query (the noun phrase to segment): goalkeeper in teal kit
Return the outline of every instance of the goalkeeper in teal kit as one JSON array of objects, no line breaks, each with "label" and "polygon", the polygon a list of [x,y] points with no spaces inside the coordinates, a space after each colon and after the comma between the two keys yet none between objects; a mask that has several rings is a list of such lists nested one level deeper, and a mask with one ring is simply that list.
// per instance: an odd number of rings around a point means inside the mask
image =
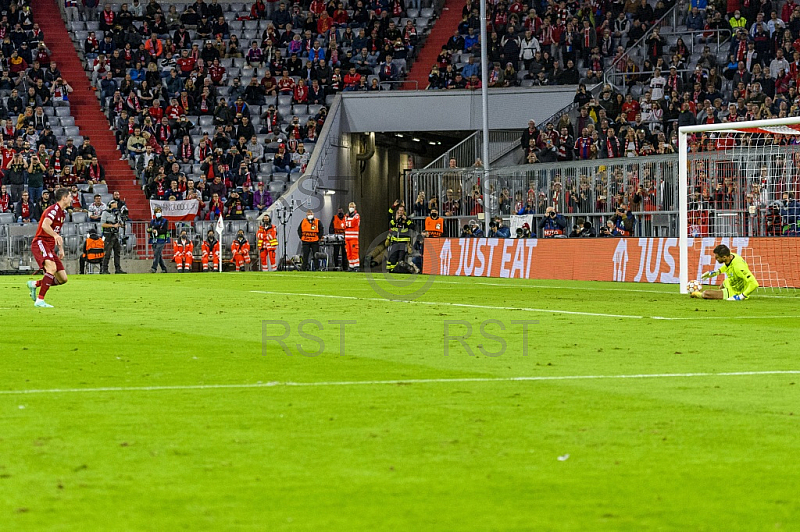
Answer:
[{"label": "goalkeeper in teal kit", "polygon": [[726,277],[721,290],[714,290],[696,291],[691,294],[691,297],[709,299],[726,299],[732,301],[738,301],[746,299],[759,285],[744,259],[737,255],[731,253],[729,248],[724,245],[719,245],[714,248],[715,260],[722,265],[717,270],[704,273],[701,278],[706,279],[725,273]]}]

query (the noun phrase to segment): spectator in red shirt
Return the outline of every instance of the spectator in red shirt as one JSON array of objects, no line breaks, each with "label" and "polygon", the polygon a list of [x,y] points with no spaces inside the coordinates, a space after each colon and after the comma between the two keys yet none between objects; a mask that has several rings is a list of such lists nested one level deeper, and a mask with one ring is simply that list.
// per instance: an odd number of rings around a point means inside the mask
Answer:
[{"label": "spectator in red shirt", "polygon": [[323,11],[317,23],[317,33],[321,35],[326,35],[333,26],[334,24],[333,20],[328,15],[327,11]]},{"label": "spectator in red shirt", "polygon": [[0,187],[0,213],[4,213],[9,212],[11,204],[11,198],[6,189],[5,184]]},{"label": "spectator in red shirt", "polygon": [[294,88],[293,93],[293,103],[298,104],[302,104],[307,103],[308,93],[308,88],[305,84],[305,81],[301,78],[298,82]]},{"label": "spectator in red shirt", "polygon": [[210,78],[215,86],[221,86],[225,80],[226,76],[226,68],[220,64],[219,59],[214,59],[212,65],[209,69]]},{"label": "spectator in red shirt", "polygon": [[361,75],[356,72],[355,66],[351,66],[348,72],[344,77],[344,91],[353,91],[357,90],[359,85],[361,81]]},{"label": "spectator in red shirt", "polygon": [[277,85],[280,94],[285,95],[291,95],[293,94],[295,82],[289,75],[288,70],[283,70],[282,77],[278,80]]},{"label": "spectator in red shirt", "polygon": [[177,121],[180,117],[186,113],[186,110],[181,106],[176,98],[172,98],[170,106],[167,107],[166,112],[166,117],[171,121]]},{"label": "spectator in red shirt", "polygon": [[176,62],[181,76],[185,78],[191,74],[195,67],[196,61],[193,57],[189,56],[189,51],[185,49],[181,51],[181,56]]}]

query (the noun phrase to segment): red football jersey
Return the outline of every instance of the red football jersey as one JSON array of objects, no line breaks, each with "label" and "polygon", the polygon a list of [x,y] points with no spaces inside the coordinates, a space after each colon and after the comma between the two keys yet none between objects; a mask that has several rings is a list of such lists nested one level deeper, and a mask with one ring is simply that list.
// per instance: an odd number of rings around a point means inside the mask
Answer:
[{"label": "red football jersey", "polygon": [[66,217],[66,212],[58,204],[54,204],[46,209],[40,219],[35,237],[35,239],[39,239],[54,246],[56,241],[48,234],[43,231],[42,226],[44,220],[49,218],[51,221],[51,228],[56,234],[60,234],[61,229]]}]

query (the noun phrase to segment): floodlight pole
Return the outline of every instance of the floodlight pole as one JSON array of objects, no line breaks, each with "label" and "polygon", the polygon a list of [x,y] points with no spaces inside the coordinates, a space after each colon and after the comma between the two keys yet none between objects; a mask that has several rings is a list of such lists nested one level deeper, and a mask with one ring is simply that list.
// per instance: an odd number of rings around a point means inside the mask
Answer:
[{"label": "floodlight pole", "polygon": [[480,39],[482,74],[481,89],[482,111],[482,148],[483,170],[482,174],[483,188],[484,232],[488,237],[490,220],[489,204],[490,200],[489,175],[489,135],[488,112],[488,83],[489,75],[488,60],[487,13],[485,0],[480,0],[480,16],[481,26]]}]

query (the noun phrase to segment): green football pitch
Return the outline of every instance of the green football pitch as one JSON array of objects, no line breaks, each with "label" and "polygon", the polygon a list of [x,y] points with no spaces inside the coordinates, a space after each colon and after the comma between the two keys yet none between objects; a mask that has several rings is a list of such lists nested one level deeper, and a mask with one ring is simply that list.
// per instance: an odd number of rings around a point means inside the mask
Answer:
[{"label": "green football pitch", "polygon": [[258,530],[633,530],[798,530],[800,521],[800,361],[798,357],[799,298],[757,296],[746,302],[699,301],[677,294],[674,286],[486,279],[417,277],[409,287],[361,274],[321,273],[76,276],[47,295],[53,309],[34,309],[22,277],[0,277],[0,412],[0,529],[9,531]]}]

